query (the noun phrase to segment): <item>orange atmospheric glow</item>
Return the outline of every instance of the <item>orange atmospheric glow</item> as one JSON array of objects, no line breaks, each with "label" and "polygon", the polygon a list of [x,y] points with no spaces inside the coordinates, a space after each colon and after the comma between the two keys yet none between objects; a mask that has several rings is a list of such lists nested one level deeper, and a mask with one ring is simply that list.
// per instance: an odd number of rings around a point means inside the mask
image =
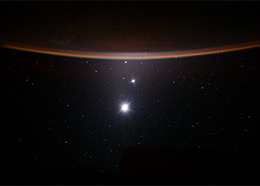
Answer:
[{"label": "orange atmospheric glow", "polygon": [[260,46],[260,39],[255,41],[247,42],[229,45],[214,47],[198,49],[186,50],[179,51],[157,52],[101,52],[94,51],[96,52],[77,50],[61,49],[55,48],[45,47],[27,44],[5,41],[0,44],[1,47],[12,49],[24,51],[31,52],[46,54],[56,55],[72,57],[85,58],[108,59],[113,59],[124,60],[128,59],[135,60],[155,59],[174,58],[187,57],[204,55],[215,54],[224,52],[228,52],[246,49],[258,47]]}]

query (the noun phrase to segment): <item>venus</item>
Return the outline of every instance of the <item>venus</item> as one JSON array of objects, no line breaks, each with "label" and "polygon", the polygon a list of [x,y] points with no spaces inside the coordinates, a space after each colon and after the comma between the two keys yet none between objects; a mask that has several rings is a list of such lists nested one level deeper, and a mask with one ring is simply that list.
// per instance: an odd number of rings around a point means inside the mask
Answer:
[{"label": "venus", "polygon": [[125,104],[123,105],[121,110],[125,112],[128,111],[128,106],[129,105]]}]

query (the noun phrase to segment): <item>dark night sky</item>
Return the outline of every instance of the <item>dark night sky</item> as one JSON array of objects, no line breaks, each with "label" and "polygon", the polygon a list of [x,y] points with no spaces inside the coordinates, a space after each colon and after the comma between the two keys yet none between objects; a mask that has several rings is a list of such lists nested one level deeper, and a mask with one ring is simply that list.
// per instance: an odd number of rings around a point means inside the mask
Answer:
[{"label": "dark night sky", "polygon": [[[61,170],[77,170],[79,174],[90,175],[85,172],[91,170],[100,173],[119,173],[121,169],[122,151],[128,147],[157,147],[221,149],[248,152],[259,149],[259,111],[260,47],[250,49],[211,55],[193,57],[155,60],[107,60],[75,58],[33,53],[1,48],[1,56],[4,72],[3,82],[4,82],[7,103],[4,107],[6,120],[3,124],[8,127],[5,136],[5,143],[8,150],[4,151],[6,156],[4,163],[4,168],[13,170],[12,174],[6,174],[9,180],[21,180],[17,183],[57,183],[46,180],[38,181],[33,173],[41,176],[40,171],[55,172],[54,175]],[[168,47],[167,34],[162,34],[162,41],[167,44],[149,49],[164,50]],[[115,40],[117,44],[127,32],[119,29],[113,36],[123,34]],[[67,46],[62,42],[62,47],[84,47],[82,43],[77,46],[71,40]],[[129,110],[125,113],[121,111],[121,106],[124,102],[129,103]],[[144,14],[149,13],[141,8],[130,13],[138,18],[139,10]],[[120,15],[105,13],[112,17],[100,16],[95,19],[105,18],[109,20]],[[198,39],[191,47],[195,48],[199,47],[198,41],[206,40],[197,34]],[[108,33],[102,42],[101,49],[106,48],[105,41],[111,37]],[[163,20],[163,11],[159,11],[158,21]],[[122,16],[115,28],[125,24],[131,26],[127,23],[121,24]],[[13,35],[0,36],[3,40]],[[119,46],[107,48],[107,50],[114,50]],[[150,45],[140,45],[141,50]],[[241,42],[237,36],[233,41]],[[229,42],[225,38],[219,43]],[[10,24],[4,30],[13,28]],[[35,43],[43,44],[36,38]],[[226,33],[223,25],[221,33]],[[21,32],[21,42],[25,39]],[[156,32],[160,30],[155,23]],[[247,34],[242,40],[250,38]],[[228,17],[220,12],[219,16]],[[13,39],[20,38],[18,33]],[[127,40],[135,37],[128,35]],[[10,14],[10,20],[16,18]],[[33,36],[27,40],[35,40]],[[135,79],[135,83],[131,83],[131,79]],[[247,23],[252,26],[254,21]],[[94,17],[92,10],[89,14]],[[202,22],[207,20],[206,15]],[[26,22],[18,22],[26,25]],[[10,21],[5,18],[6,23]],[[211,41],[216,41],[215,37]],[[86,46],[91,47],[91,43]]]},{"label": "dark night sky", "polygon": [[[192,147],[201,148],[251,150],[259,149],[259,62],[259,48],[236,52],[206,56],[176,59],[140,61],[115,61],[79,59],[46,55],[42,55],[6,49],[1,49],[2,56],[5,60],[4,68],[6,73],[5,77],[7,85],[8,135],[6,140],[11,148],[13,160],[7,163],[19,162],[28,168],[35,167],[55,166],[76,167],[84,170],[90,168],[106,171],[119,171],[122,153],[122,149],[133,146],[150,147]],[[116,114],[121,109],[119,104],[126,101],[130,102],[131,112]],[[135,84],[129,84],[130,78],[136,78]]]}]

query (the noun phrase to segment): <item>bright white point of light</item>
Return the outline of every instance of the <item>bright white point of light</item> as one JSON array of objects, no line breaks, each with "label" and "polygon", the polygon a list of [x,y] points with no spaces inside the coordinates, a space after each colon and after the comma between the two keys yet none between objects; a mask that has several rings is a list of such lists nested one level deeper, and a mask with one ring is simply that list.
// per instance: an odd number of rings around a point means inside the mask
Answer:
[{"label": "bright white point of light", "polygon": [[132,79],[131,82],[134,83],[135,83],[135,79]]},{"label": "bright white point of light", "polygon": [[126,112],[128,109],[128,105],[126,104],[125,103],[122,107],[122,111]]}]

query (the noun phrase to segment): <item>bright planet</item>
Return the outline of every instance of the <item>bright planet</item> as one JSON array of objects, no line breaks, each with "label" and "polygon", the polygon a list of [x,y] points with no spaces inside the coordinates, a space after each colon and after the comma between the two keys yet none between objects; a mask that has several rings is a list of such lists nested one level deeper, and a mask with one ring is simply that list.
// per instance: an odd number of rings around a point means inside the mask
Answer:
[{"label": "bright planet", "polygon": [[128,111],[128,105],[126,104],[125,103],[122,107],[122,111],[124,112]]}]

